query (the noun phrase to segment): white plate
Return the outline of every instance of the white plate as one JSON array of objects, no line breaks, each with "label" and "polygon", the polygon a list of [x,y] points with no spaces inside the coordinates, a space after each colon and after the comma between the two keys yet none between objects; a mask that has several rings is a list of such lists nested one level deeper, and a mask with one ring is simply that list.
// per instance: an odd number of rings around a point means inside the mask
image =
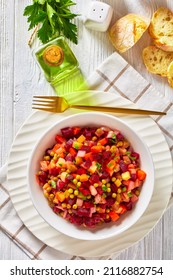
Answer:
[{"label": "white plate", "polygon": [[[9,158],[8,167],[9,192],[15,208],[19,216],[24,223],[34,235],[46,244],[65,253],[87,257],[95,257],[112,254],[125,249],[141,239],[151,230],[161,217],[167,206],[170,197],[172,186],[172,160],[168,145],[162,133],[156,123],[150,117],[133,115],[131,116],[116,114],[121,119],[127,122],[144,140],[148,146],[152,155],[154,163],[156,179],[154,192],[150,203],[146,211],[137,223],[131,228],[115,238],[112,237],[105,240],[91,241],[84,241],[68,237],[57,231],[47,224],[39,215],[32,203],[26,183],[27,167],[28,161],[31,151],[35,144],[46,129],[65,116],[79,112],[79,110],[69,110],[61,114],[53,114],[40,111],[35,111],[26,121],[18,133],[13,143]],[[102,92],[92,92],[92,94],[80,93],[80,98],[73,95],[73,102],[84,103],[92,102],[93,98],[96,105],[114,106],[135,107],[132,103],[126,99],[118,97],[114,94]]]}]

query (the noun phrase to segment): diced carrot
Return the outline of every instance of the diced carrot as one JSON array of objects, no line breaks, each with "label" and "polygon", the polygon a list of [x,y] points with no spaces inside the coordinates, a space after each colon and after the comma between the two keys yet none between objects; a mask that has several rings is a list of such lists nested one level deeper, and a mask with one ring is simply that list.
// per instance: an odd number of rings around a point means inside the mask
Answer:
[{"label": "diced carrot", "polygon": [[146,176],[146,174],[143,170],[139,169],[137,171],[137,178],[141,181],[145,180]]},{"label": "diced carrot", "polygon": [[127,211],[127,209],[124,205],[120,205],[118,209],[117,211],[116,209],[116,213],[121,214],[122,214]]},{"label": "diced carrot", "polygon": [[71,147],[69,150],[69,151],[72,156],[76,156],[77,152],[74,148]]},{"label": "diced carrot", "polygon": [[83,159],[80,157],[76,157],[75,160],[77,165],[79,165],[83,163]]},{"label": "diced carrot", "polygon": [[92,153],[93,152],[88,152],[90,153],[86,153],[84,157],[86,159],[84,160],[90,159],[92,161],[93,160]]},{"label": "diced carrot", "polygon": [[82,143],[86,140],[86,137],[84,135],[81,135],[77,138],[77,142]]},{"label": "diced carrot", "polygon": [[73,134],[76,135],[80,132],[81,128],[79,127],[73,127]]},{"label": "diced carrot", "polygon": [[58,156],[59,157],[64,158],[65,156],[65,149],[62,147],[60,147],[55,151]]},{"label": "diced carrot", "polygon": [[102,146],[106,144],[108,142],[108,138],[104,138],[98,141]]},{"label": "diced carrot", "polygon": [[109,214],[110,218],[111,216],[112,221],[114,221],[118,220],[120,216],[115,212],[114,211],[110,211]]},{"label": "diced carrot", "polygon": [[115,168],[116,164],[115,160],[111,160],[107,165],[107,170],[111,171]]},{"label": "diced carrot", "polygon": [[102,152],[103,148],[101,145],[97,145],[99,146],[93,146],[91,147],[91,151],[97,153]]},{"label": "diced carrot", "polygon": [[62,145],[58,143],[56,144],[55,144],[52,150],[54,152],[56,152],[61,146]]},{"label": "diced carrot", "polygon": [[61,202],[63,202],[65,199],[66,198],[64,192],[56,192],[56,195],[55,195],[57,199]]},{"label": "diced carrot", "polygon": [[80,177],[80,182],[83,182],[88,181],[89,177],[87,174],[82,174]]},{"label": "diced carrot", "polygon": [[76,173],[77,168],[74,163],[73,165],[73,162],[68,161],[70,162],[68,162],[67,160],[66,165],[66,166],[69,171],[74,173],[75,171]]},{"label": "diced carrot", "polygon": [[55,138],[55,140],[59,143],[63,143],[65,140],[65,138],[60,135],[56,135]]}]

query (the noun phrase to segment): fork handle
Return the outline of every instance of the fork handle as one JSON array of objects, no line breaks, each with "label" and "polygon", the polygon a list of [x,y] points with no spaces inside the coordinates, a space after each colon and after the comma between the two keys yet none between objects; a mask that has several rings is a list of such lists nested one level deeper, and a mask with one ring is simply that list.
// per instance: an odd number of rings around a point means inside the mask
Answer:
[{"label": "fork handle", "polygon": [[120,113],[136,114],[145,115],[166,115],[166,113],[164,112],[154,111],[148,110],[136,109],[132,108],[128,108],[110,107],[94,106],[76,105],[70,105],[70,108],[72,108],[86,110],[99,111],[103,112]]}]

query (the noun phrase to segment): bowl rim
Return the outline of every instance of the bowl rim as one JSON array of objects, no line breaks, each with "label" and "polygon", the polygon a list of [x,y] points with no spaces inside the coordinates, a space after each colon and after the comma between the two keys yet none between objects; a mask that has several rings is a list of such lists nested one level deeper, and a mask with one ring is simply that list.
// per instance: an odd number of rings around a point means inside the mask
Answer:
[{"label": "bowl rim", "polygon": [[[103,240],[114,236],[118,236],[123,232],[127,230],[133,226],[141,217],[147,209],[154,191],[155,176],[155,172],[153,160],[149,149],[145,142],[145,141],[142,140],[141,136],[137,134],[135,130],[133,130],[129,124],[128,124],[123,120],[114,115],[108,113],[98,112],[94,112],[88,111],[90,112],[81,112],[66,116],[59,120],[47,129],[45,131],[37,141],[34,146],[30,155],[27,166],[27,186],[32,203],[37,212],[44,220],[47,223],[55,229],[65,235],[72,238],[76,238],[80,240],[91,240],[89,241]],[[30,183],[30,179],[29,172],[32,161],[33,156],[39,145],[43,140],[45,136],[57,126],[64,122],[65,120],[65,122],[76,117],[79,117],[79,115],[88,116],[86,115],[100,116],[104,116],[113,120],[115,120],[129,129],[143,145],[146,150],[148,155],[150,159],[150,165],[152,168],[152,175],[153,173],[152,181],[150,180],[152,188],[151,189],[150,194],[148,197],[148,202],[143,210],[130,225],[125,226],[117,232],[107,234],[106,236],[104,235],[100,235],[99,237],[96,235],[92,235],[92,239],[89,237],[78,237],[70,232],[65,232],[65,231],[58,228],[45,217],[42,214],[38,208],[31,191]],[[59,216],[58,217],[63,220],[61,221],[65,221],[71,225],[73,225],[67,221]],[[111,128],[111,124],[107,126]],[[80,126],[84,126],[86,125],[82,125]],[[131,140],[130,143],[131,145]],[[79,226],[78,229],[80,228]]]}]

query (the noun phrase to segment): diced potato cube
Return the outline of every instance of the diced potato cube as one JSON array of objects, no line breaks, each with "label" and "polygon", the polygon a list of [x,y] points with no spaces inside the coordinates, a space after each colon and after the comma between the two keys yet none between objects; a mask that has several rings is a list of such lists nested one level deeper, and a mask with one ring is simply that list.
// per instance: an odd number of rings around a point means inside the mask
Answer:
[{"label": "diced potato cube", "polygon": [[128,171],[125,172],[121,174],[123,180],[127,181],[128,180],[131,178],[130,172]]}]

